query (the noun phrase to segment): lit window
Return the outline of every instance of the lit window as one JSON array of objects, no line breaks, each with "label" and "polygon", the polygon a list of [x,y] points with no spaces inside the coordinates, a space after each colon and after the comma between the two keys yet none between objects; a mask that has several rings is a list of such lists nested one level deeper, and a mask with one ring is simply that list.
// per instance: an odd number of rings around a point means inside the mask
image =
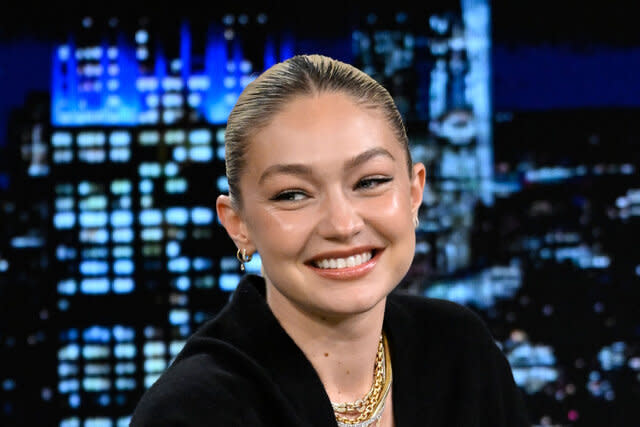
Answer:
[{"label": "lit window", "polygon": [[200,94],[196,93],[192,93],[188,95],[187,101],[189,106],[193,108],[200,106],[202,102],[202,98]]},{"label": "lit window", "polygon": [[109,280],[103,277],[101,278],[82,279],[81,284],[81,292],[87,294],[104,294],[108,293],[109,289]]},{"label": "lit window", "polygon": [[141,236],[142,240],[147,241],[157,241],[162,240],[163,236],[163,230],[160,228],[149,228],[147,229],[143,229],[141,233]]},{"label": "lit window", "polygon": [[165,371],[167,364],[165,360],[161,358],[154,358],[152,359],[145,360],[144,365],[144,371],[147,373],[155,373]]},{"label": "lit window", "polygon": [[70,344],[63,347],[58,351],[58,360],[77,360],[80,353],[78,344]]},{"label": "lit window", "polygon": [[142,210],[139,215],[139,223],[145,226],[159,225],[162,221],[162,214],[160,210]]},{"label": "lit window", "polygon": [[112,332],[113,336],[116,341],[132,341],[135,337],[135,330],[131,327],[126,327],[119,325],[113,326]]},{"label": "lit window", "polygon": [[77,143],[79,147],[101,146],[105,144],[105,140],[106,140],[104,132],[79,132],[77,138]]},{"label": "lit window", "polygon": [[157,131],[143,131],[145,132],[141,132],[138,138],[141,145],[154,145],[158,143],[159,139],[159,132]]},{"label": "lit window", "polygon": [[72,212],[59,212],[54,215],[54,224],[55,228],[60,229],[67,229],[72,228],[75,224],[75,214]]},{"label": "lit window", "polygon": [[166,131],[165,134],[164,139],[166,143],[170,145],[179,144],[185,142],[186,133],[182,130],[169,130],[171,131]]},{"label": "lit window", "polygon": [[235,290],[240,280],[240,276],[237,274],[221,274],[219,280],[219,285],[221,290],[230,292]]},{"label": "lit window", "polygon": [[108,233],[106,229],[88,229],[86,230],[84,229],[80,231],[79,240],[84,243],[88,243],[103,244],[108,241]]},{"label": "lit window", "polygon": [[187,156],[187,151],[185,147],[179,146],[181,147],[175,147],[173,150],[173,160],[177,161],[178,162],[183,162],[186,160]]},{"label": "lit window", "polygon": [[131,258],[133,255],[133,251],[132,247],[128,246],[115,246],[112,251],[113,257],[116,258]]},{"label": "lit window", "polygon": [[136,371],[136,366],[134,363],[128,362],[121,362],[114,365],[114,371],[116,375],[121,375],[134,374]]},{"label": "lit window", "polygon": [[133,221],[133,216],[131,212],[127,210],[116,210],[111,213],[110,218],[110,222],[113,227],[121,227],[130,226]]},{"label": "lit window", "polygon": [[76,292],[77,288],[77,287],[76,283],[74,279],[65,279],[58,282],[57,290],[59,294],[68,295],[72,295]]},{"label": "lit window", "polygon": [[113,292],[117,294],[123,294],[130,293],[135,289],[135,284],[132,278],[116,278],[113,282]]},{"label": "lit window", "polygon": [[116,344],[114,347],[114,357],[121,359],[130,359],[135,357],[137,353],[135,344]]},{"label": "lit window", "polygon": [[52,135],[52,146],[57,147],[63,147],[70,146],[72,141],[72,137],[70,133],[68,132],[54,132]]},{"label": "lit window", "polygon": [[55,203],[56,210],[60,211],[64,211],[73,209],[74,203],[74,199],[71,197],[60,197],[56,198]]},{"label": "lit window", "polygon": [[79,221],[82,226],[87,228],[92,227],[97,227],[106,226],[108,218],[106,212],[91,212],[81,212],[80,214]]},{"label": "lit window", "polygon": [[127,275],[132,274],[134,270],[134,266],[133,262],[129,259],[118,259],[113,264],[113,270],[115,274],[120,275]]},{"label": "lit window", "polygon": [[133,240],[134,236],[132,229],[128,228],[115,228],[112,233],[112,238],[114,242],[119,243],[128,243]]},{"label": "lit window", "polygon": [[169,260],[168,263],[168,270],[172,272],[185,272],[189,270],[189,258],[185,257],[177,257],[179,258],[174,258]]},{"label": "lit window", "polygon": [[113,194],[127,194],[131,192],[131,184],[129,180],[114,180],[111,184],[111,190]]},{"label": "lit window", "polygon": [[160,341],[152,341],[145,343],[143,348],[143,352],[146,358],[147,357],[164,356],[166,352],[166,346],[164,342]]},{"label": "lit window", "polygon": [[166,180],[165,185],[165,189],[167,193],[184,193],[187,188],[187,181],[182,178],[175,178]]},{"label": "lit window", "polygon": [[170,162],[164,165],[164,172],[165,176],[173,176],[177,175],[179,169],[177,164],[172,162]]},{"label": "lit window", "polygon": [[80,272],[84,275],[105,275],[108,271],[108,263],[105,261],[96,261],[90,260],[92,261],[85,261],[81,262],[79,268]]},{"label": "lit window", "polygon": [[69,379],[61,381],[58,384],[58,389],[60,393],[64,394],[78,391],[79,389],[79,381],[76,379]]},{"label": "lit window", "polygon": [[141,163],[139,167],[139,174],[140,176],[151,177],[156,177],[160,176],[161,170],[160,164],[156,163]]},{"label": "lit window", "polygon": [[168,208],[165,212],[165,219],[167,223],[174,225],[186,225],[189,220],[189,212],[186,208],[178,207]]},{"label": "lit window", "polygon": [[150,179],[145,179],[140,181],[139,185],[139,189],[140,193],[145,194],[151,193],[153,190],[153,183]]},{"label": "lit window", "polygon": [[[109,390],[111,385],[110,380],[104,377],[87,377],[83,379],[83,390],[94,392],[95,391],[102,391]],[[93,424],[96,425],[105,426],[105,424],[99,424]],[[106,424],[110,426],[111,422],[107,420],[109,424]],[[85,422],[85,426],[88,426],[87,422]]]},{"label": "lit window", "polygon": [[117,378],[115,382],[115,388],[118,390],[132,390],[136,388],[136,383],[135,379],[131,378]]},{"label": "lit window", "polygon": [[199,90],[203,91],[208,89],[210,85],[210,80],[208,76],[201,75],[197,76],[191,76],[188,80],[188,86],[190,90],[195,91]]},{"label": "lit window", "polygon": [[[213,156],[213,150],[210,148],[212,147],[204,146],[191,147],[189,151],[189,156],[191,160],[196,161],[210,161]],[[175,158],[175,151],[174,156]]]},{"label": "lit window", "polygon": [[194,207],[191,211],[191,219],[194,224],[199,225],[205,225],[209,224],[213,222],[214,214],[212,209],[204,207]]},{"label": "lit window", "polygon": [[73,151],[71,150],[54,150],[53,155],[53,162],[56,163],[70,163],[73,159]]}]

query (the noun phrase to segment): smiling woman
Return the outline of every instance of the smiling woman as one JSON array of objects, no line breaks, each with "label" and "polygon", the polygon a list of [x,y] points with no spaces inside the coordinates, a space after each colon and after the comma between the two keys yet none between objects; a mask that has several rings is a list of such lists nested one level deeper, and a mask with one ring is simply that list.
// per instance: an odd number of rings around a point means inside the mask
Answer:
[{"label": "smiling woman", "polygon": [[298,56],[270,68],[246,88],[228,119],[225,145],[230,194],[219,196],[216,205],[219,219],[237,246],[240,263],[260,252],[263,268],[261,276],[246,275],[221,314],[197,331],[168,370],[141,399],[132,420],[132,426],[365,426],[520,426],[529,424],[508,364],[482,322],[470,310],[452,303],[406,295],[394,290],[410,268],[415,249],[415,221],[425,185],[425,166],[411,161],[405,129],[391,96],[381,85],[352,66],[318,55]]}]

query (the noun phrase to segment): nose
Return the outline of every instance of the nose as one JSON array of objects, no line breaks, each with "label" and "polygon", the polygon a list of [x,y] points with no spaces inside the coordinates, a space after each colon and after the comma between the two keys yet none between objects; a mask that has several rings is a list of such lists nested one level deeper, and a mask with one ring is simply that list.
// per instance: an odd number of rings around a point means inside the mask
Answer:
[{"label": "nose", "polygon": [[322,212],[322,218],[318,227],[319,233],[324,237],[331,240],[346,241],[350,239],[361,231],[364,224],[363,219],[353,202],[346,197],[342,191],[335,191],[326,195],[321,206]]}]

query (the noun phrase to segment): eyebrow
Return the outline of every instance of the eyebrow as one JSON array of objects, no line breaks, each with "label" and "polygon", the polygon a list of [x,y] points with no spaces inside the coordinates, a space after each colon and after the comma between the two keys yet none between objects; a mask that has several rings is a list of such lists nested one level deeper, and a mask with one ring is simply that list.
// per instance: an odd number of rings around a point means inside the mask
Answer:
[{"label": "eyebrow", "polygon": [[[312,176],[312,170],[309,166],[302,164],[276,164],[267,168],[261,175],[258,182],[261,183],[271,176],[278,174],[285,174],[303,176]],[[353,157],[345,162],[345,169],[353,169],[375,157],[382,156],[395,160],[391,153],[385,149],[380,147],[376,147],[365,151]]]}]

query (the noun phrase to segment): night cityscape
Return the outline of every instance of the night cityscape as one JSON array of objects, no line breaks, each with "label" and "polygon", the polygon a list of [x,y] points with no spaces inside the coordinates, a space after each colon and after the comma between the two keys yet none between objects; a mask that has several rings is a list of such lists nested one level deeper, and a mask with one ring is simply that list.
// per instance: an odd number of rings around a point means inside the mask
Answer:
[{"label": "night cityscape", "polygon": [[[390,91],[407,125],[413,159],[424,163],[428,170],[414,262],[400,288],[429,297],[447,299],[470,307],[484,319],[509,361],[534,426],[640,426],[640,256],[635,248],[640,236],[640,155],[636,125],[640,112],[640,39],[630,18],[613,7],[607,11],[588,9],[578,16],[571,7],[534,11],[487,0],[436,1],[426,6],[373,8],[353,5],[319,13],[312,21],[300,8],[283,12],[276,3],[257,8],[217,7],[212,13],[132,10],[122,14],[79,10],[56,21],[45,14],[6,13],[0,24],[0,83],[5,96],[0,105],[0,359],[0,426],[125,427],[138,400],[168,366],[192,333],[221,309],[241,278],[234,245],[216,219],[215,198],[228,190],[224,167],[225,120],[242,89],[271,65],[300,53],[322,53],[355,65],[384,85]],[[260,256],[246,265],[249,273],[260,273]],[[335,15],[330,28],[322,24]]]}]

